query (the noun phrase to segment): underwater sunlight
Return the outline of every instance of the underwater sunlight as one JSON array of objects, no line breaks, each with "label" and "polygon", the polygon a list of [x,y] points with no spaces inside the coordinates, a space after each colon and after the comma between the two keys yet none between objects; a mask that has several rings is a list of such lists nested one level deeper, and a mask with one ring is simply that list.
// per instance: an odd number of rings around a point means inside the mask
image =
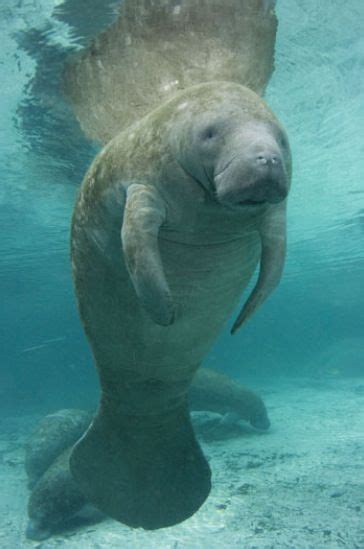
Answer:
[{"label": "underwater sunlight", "polygon": [[243,549],[364,548],[363,510],[364,382],[364,2],[360,0],[88,0],[3,0],[0,7],[0,173],[0,290],[1,294],[0,335],[0,452],[3,483],[0,499],[0,547],[134,548],[182,549],[234,547]]}]

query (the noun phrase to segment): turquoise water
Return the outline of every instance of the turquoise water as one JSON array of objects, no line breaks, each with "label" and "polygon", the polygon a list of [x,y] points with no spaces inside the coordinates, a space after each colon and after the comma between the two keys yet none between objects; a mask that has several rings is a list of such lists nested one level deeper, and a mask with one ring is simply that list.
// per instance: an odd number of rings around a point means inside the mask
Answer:
[{"label": "turquoise water", "polygon": [[[279,24],[276,52],[276,69],[267,92],[267,100],[288,129],[294,158],[294,175],[288,213],[288,256],[283,281],[269,301],[242,333],[232,338],[225,332],[207,362],[219,367],[221,362],[230,373],[253,370],[260,376],[285,374],[294,375],[317,370],[316,357],[334,344],[351,345],[353,338],[358,349],[363,345],[364,314],[363,269],[364,263],[363,112],[363,3],[359,0],[343,4],[337,0],[321,3],[313,0],[281,1],[277,5]],[[78,186],[95,150],[84,138],[71,116],[65,116],[58,89],[60,69],[66,55],[80,48],[97,30],[111,21],[116,3],[88,2],[89,15],[76,13],[75,2],[56,2],[43,0],[23,2],[7,1],[1,7],[2,75],[0,125],[1,153],[1,288],[2,294],[0,347],[2,404],[13,410],[42,406],[75,404],[80,400],[79,387],[93,389],[95,382],[90,364],[90,357],[78,320],[71,287],[68,248],[70,218]],[[345,363],[335,365],[345,372]]]},{"label": "turquoise water", "polygon": [[[364,375],[364,140],[364,5],[362,1],[277,0],[279,24],[276,49],[276,68],[265,97],[288,130],[294,159],[294,174],[288,213],[288,255],[283,279],[272,297],[241,332],[231,338],[228,325],[204,363],[247,382],[260,384],[301,378],[333,382],[354,378],[362,384]],[[88,348],[79,322],[72,288],[69,257],[69,225],[79,182],[98,148],[84,137],[59,91],[60,74],[66,57],[84,46],[88,40],[114,19],[118,1],[4,0],[0,7],[0,25],[2,45],[0,52],[0,281],[1,301],[0,324],[0,401],[2,417],[44,414],[62,408],[92,406],[97,396],[97,382]]]}]

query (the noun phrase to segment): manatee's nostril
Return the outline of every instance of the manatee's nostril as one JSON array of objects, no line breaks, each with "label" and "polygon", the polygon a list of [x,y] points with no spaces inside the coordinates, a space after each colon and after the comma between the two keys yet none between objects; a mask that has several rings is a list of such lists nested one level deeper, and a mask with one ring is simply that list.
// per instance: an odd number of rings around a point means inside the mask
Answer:
[{"label": "manatee's nostril", "polygon": [[277,156],[272,156],[270,159],[271,163],[274,165],[276,165],[280,164],[280,158]]},{"label": "manatee's nostril", "polygon": [[264,165],[267,164],[267,157],[263,155],[258,155],[256,158],[257,163],[260,164]]},{"label": "manatee's nostril", "polygon": [[281,160],[279,156],[275,155],[265,155],[261,154],[256,156],[256,162],[260,165],[265,165],[270,164],[274,166],[278,166],[281,162]]}]

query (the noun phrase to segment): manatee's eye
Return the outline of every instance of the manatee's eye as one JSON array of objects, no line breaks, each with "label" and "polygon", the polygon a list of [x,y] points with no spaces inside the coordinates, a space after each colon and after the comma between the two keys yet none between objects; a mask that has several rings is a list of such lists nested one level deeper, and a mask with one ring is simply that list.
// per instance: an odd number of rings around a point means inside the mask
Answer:
[{"label": "manatee's eye", "polygon": [[210,125],[206,127],[201,131],[200,137],[202,141],[207,143],[212,141],[217,137],[219,133],[217,127],[212,125]]},{"label": "manatee's eye", "polygon": [[205,133],[204,138],[207,139],[211,139],[215,137],[216,133],[214,129],[214,128],[211,127],[206,130],[205,129]]}]

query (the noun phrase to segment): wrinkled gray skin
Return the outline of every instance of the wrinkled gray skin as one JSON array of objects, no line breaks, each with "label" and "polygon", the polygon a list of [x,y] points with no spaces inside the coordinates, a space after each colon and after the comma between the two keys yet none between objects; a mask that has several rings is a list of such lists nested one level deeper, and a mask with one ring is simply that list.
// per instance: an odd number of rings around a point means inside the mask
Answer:
[{"label": "wrinkled gray skin", "polygon": [[100,406],[91,427],[74,448],[70,461],[72,473],[88,499],[108,515],[130,526],[152,529],[173,525],[191,516],[203,503],[210,491],[210,469],[193,434],[188,410],[187,393],[193,375],[236,306],[258,263],[260,267],[258,281],[232,328],[233,333],[249,318],[277,285],[283,269],[285,250],[285,199],[289,191],[291,171],[289,146],[283,128],[259,96],[236,83],[212,82],[189,88],[113,139],[96,158],[85,177],[73,216],[72,235],[73,274],[81,318],[94,355],[102,390]]},{"label": "wrinkled gray skin", "polygon": [[[86,501],[70,474],[69,459],[72,446],[89,426],[92,417],[90,413],[80,410],[69,410],[65,409],[49,415],[42,419],[35,431],[28,441],[25,459],[25,468],[32,481],[33,490],[29,498],[28,507],[29,520],[26,532],[27,538],[35,540],[43,540],[51,536],[55,529],[65,527],[70,518],[84,512]],[[270,424],[264,403],[258,395],[221,373],[210,369],[200,368],[194,377],[189,392],[189,401],[190,409],[217,412],[224,415],[219,425],[215,419],[212,423],[217,430],[210,428],[209,434],[227,432],[234,422],[242,419],[250,422],[253,427],[262,430],[268,429]],[[104,518],[99,514],[98,518],[93,511],[92,516],[93,520]],[[54,452],[56,447],[58,452],[55,457]],[[90,509],[88,509],[88,518],[90,518]],[[205,431],[208,426],[205,421]]]},{"label": "wrinkled gray skin", "polygon": [[48,415],[42,419],[37,428],[30,438],[26,445],[25,452],[25,467],[28,479],[28,485],[31,489],[36,482],[43,474],[64,449],[68,447],[81,437],[91,421],[93,414],[82,410],[70,409],[64,409]]},{"label": "wrinkled gray skin", "polygon": [[28,511],[29,521],[27,526],[26,535],[29,539],[38,540],[43,540],[49,537],[52,533],[59,525],[63,525],[64,521],[78,513],[86,504],[86,499],[83,495],[77,484],[70,473],[69,466],[69,459],[72,448],[68,448],[67,450],[63,451],[40,478],[35,485],[31,493],[28,503]]}]

